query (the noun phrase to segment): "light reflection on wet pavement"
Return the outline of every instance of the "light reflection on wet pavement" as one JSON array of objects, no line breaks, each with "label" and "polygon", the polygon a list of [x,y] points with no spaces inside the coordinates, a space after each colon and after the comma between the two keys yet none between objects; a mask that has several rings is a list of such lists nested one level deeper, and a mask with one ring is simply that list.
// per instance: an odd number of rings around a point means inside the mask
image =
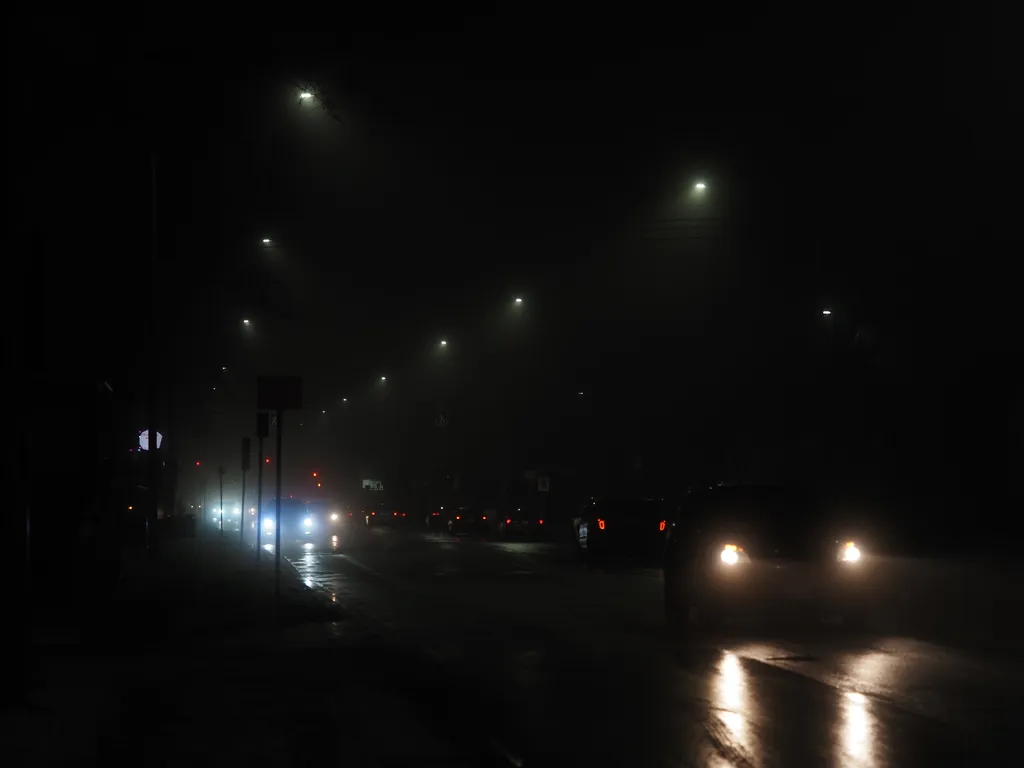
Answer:
[{"label": "light reflection on wet pavement", "polygon": [[774,638],[722,637],[673,642],[662,629],[661,576],[656,570],[639,568],[587,570],[550,543],[498,543],[400,531],[373,531],[351,540],[343,555],[297,552],[291,559],[303,578],[323,590],[390,641],[418,649],[459,676],[467,677],[492,696],[494,738],[529,764],[656,765],[958,765],[995,759],[1012,741],[1012,730],[1023,711],[1015,695],[1024,679],[1024,669],[906,639],[829,636]]}]

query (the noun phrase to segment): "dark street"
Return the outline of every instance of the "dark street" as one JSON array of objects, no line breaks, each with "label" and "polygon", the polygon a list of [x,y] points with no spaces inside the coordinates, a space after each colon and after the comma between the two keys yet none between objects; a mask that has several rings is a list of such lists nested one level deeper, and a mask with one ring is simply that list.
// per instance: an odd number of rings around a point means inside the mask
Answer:
[{"label": "dark street", "polygon": [[539,768],[964,767],[1016,763],[1024,684],[1024,422],[1017,263],[1024,149],[1013,26],[985,7],[938,13],[913,8],[737,9],[710,4],[646,11],[495,6],[399,8],[370,4],[301,18],[292,8],[220,21],[146,12],[118,26],[94,12],[18,12],[8,26],[10,255],[5,264],[6,453],[5,586],[15,649],[0,670],[0,729],[14,737],[2,757],[16,765]]},{"label": "dark street", "polygon": [[840,627],[765,638],[739,628],[722,636],[671,640],[663,625],[660,571],[640,568],[586,569],[556,544],[494,542],[409,531],[359,531],[344,555],[301,553],[291,559],[306,581],[333,594],[338,602],[375,627],[387,641],[430,655],[453,679],[453,707],[468,706],[457,685],[466,685],[482,699],[471,723],[516,761],[526,765],[558,765],[570,761],[583,765],[962,765],[988,754],[992,760],[1010,744],[1012,726],[1023,711],[1016,694],[1024,677],[1024,666],[903,637],[845,636]]}]

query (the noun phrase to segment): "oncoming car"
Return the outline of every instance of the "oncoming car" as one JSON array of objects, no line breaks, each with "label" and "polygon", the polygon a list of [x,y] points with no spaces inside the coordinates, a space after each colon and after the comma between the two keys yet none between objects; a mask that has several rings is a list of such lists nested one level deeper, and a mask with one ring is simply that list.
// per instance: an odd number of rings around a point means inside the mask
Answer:
[{"label": "oncoming car", "polygon": [[[282,500],[281,513],[281,539],[282,549],[292,549],[298,547],[308,550],[339,552],[342,548],[351,518],[344,514],[341,509],[323,502],[304,502],[291,499]],[[276,504],[272,501],[265,505],[262,517],[262,529],[261,544],[275,544],[277,534],[276,527]]]},{"label": "oncoming car", "polygon": [[666,621],[673,627],[786,620],[816,621],[833,617],[848,625],[860,625],[868,589],[866,572],[871,562],[859,539],[827,516],[813,499],[800,491],[776,487],[737,486],[703,489],[690,495],[670,526],[664,561],[664,594]]}]

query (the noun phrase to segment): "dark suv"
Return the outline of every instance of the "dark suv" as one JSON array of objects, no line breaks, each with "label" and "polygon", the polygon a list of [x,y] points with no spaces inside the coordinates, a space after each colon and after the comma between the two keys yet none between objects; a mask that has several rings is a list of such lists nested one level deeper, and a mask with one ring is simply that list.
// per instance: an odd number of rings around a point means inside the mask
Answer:
[{"label": "dark suv", "polygon": [[794,489],[752,486],[723,486],[692,492],[669,527],[664,563],[664,591],[666,618],[670,626],[685,627],[694,624],[714,625],[727,620],[819,619],[832,615],[849,624],[859,623],[870,558],[850,529],[827,517],[811,497]]}]

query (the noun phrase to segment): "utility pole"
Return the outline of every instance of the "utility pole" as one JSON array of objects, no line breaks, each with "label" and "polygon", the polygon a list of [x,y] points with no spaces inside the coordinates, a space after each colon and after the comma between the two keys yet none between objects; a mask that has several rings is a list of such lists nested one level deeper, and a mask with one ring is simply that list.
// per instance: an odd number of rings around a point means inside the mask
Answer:
[{"label": "utility pole", "polygon": [[263,520],[262,495],[264,455],[264,438],[269,434],[269,416],[265,413],[257,413],[257,420],[258,455],[257,514],[256,558],[258,562],[261,557]]},{"label": "utility pole", "polygon": [[220,524],[220,535],[223,536],[224,531],[223,520],[224,516],[223,509],[223,478],[225,471],[224,466],[218,467],[219,483],[220,509],[219,508]]},{"label": "utility pole", "polygon": [[161,352],[159,341],[159,311],[158,290],[160,282],[159,268],[157,214],[157,159],[155,152],[151,154],[151,263],[149,307],[149,349],[148,382],[149,396],[147,420],[148,436],[147,476],[148,496],[144,511],[145,525],[145,545],[147,550],[152,549],[156,542],[159,493],[160,458],[158,451],[158,427],[159,370],[158,363]]},{"label": "utility pole", "polygon": [[275,531],[275,604],[278,604],[280,592],[281,531],[282,463],[282,434],[283,430],[282,419],[283,410],[279,408],[276,412],[276,479],[277,489]]},{"label": "utility pole", "polygon": [[242,460],[241,464],[242,478],[241,503],[240,510],[240,541],[244,543],[244,523],[246,511],[245,506],[245,497],[246,475],[250,465],[250,438],[246,437],[242,439]]}]

